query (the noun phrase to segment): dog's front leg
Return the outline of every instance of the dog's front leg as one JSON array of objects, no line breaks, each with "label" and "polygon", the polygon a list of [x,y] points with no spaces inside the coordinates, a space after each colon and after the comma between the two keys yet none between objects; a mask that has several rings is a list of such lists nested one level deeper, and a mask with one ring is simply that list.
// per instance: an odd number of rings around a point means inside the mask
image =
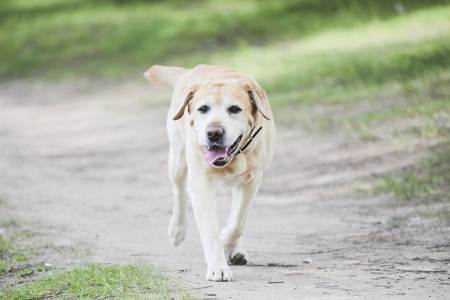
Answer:
[{"label": "dog's front leg", "polygon": [[195,217],[202,241],[206,263],[207,263],[207,272],[206,279],[214,281],[232,281],[232,273],[227,264],[224,253],[224,249],[221,242],[219,232],[215,194],[216,196],[216,189],[210,186],[204,184],[209,181],[208,178],[200,179],[202,178],[192,176],[189,180],[188,188],[191,199]]},{"label": "dog's front leg", "polygon": [[259,188],[262,176],[262,172],[248,182],[233,188],[233,199],[231,212],[227,223],[227,227],[222,230],[221,235],[226,257],[229,262],[235,265],[246,265],[249,259],[248,254],[242,242],[242,236],[244,231],[247,218],[253,200]]}]

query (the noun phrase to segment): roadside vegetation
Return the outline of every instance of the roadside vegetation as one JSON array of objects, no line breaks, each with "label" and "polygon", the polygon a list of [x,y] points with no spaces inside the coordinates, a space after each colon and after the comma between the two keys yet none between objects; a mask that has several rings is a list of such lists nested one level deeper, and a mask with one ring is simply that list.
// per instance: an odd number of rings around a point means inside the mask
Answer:
[{"label": "roadside vegetation", "polygon": [[[113,265],[87,264],[68,271],[54,270],[53,265],[45,261],[45,254],[51,251],[61,251],[61,249],[55,249],[50,245],[44,245],[38,234],[22,230],[16,221],[6,221],[1,223],[0,230],[0,300],[57,299],[194,299],[189,293],[181,288],[176,280],[165,275],[153,265]],[[63,255],[70,256],[74,254],[69,249]]]},{"label": "roadside vegetation", "polygon": [[[222,64],[256,77],[268,93],[279,123],[298,124],[312,131],[341,130],[363,141],[410,141],[411,146],[424,155],[416,164],[373,180],[372,194],[393,194],[399,204],[438,204],[438,209],[419,213],[450,222],[450,1],[444,0],[375,1],[367,0],[286,0],[280,1],[258,0],[241,1],[199,0],[190,1],[176,0],[163,1],[153,0],[3,0],[0,7],[0,81],[20,79],[35,80],[69,80],[78,78],[143,81],[141,74],[154,63],[192,67],[199,63]],[[37,291],[31,298],[48,297],[126,297],[137,290],[145,296],[165,298],[166,280],[152,269],[141,266],[111,266],[89,265],[83,268],[48,277],[27,287],[8,291],[4,299]],[[13,247],[15,240],[0,235],[1,251],[0,272],[2,276],[26,261],[27,253],[16,253]],[[67,279],[77,277],[88,278],[75,284],[87,287],[78,291],[74,285],[68,285]],[[148,282],[142,285],[135,282],[125,285],[118,284],[134,278],[138,274]],[[29,268],[32,273],[46,273],[50,270],[34,265]],[[23,271],[12,271],[21,278]],[[110,277],[99,278],[103,273]]]},{"label": "roadside vegetation", "polygon": [[[32,241],[35,242],[39,240],[39,234],[23,230],[22,230],[17,222],[13,220],[0,222],[0,292],[3,293],[3,289],[9,286],[13,286],[18,283],[23,282],[35,277],[39,277],[44,273],[51,271],[52,267],[50,264],[43,262],[39,262],[36,258],[41,254],[37,245],[28,242]],[[5,299],[4,296],[0,293],[0,299]]]},{"label": "roadside vegetation", "polygon": [[405,203],[427,204],[436,203],[441,203],[448,204],[435,213],[436,215],[446,219],[448,222],[450,219],[450,210],[448,205],[450,201],[450,144],[448,141],[429,148],[426,158],[414,165],[409,167],[395,175],[389,175],[382,179],[374,186],[373,191],[376,194],[389,193],[395,195]]},{"label": "roadside vegetation", "polygon": [[33,233],[25,232],[21,232],[18,225],[14,220],[0,222],[0,276],[5,276],[10,273],[19,276],[25,276],[30,274],[34,268],[39,269],[39,266],[32,266],[29,262],[30,258],[33,254],[33,249],[31,248],[17,246],[17,240],[29,238]]},{"label": "roadside vegetation", "polygon": [[152,265],[113,265],[105,266],[97,264],[89,264],[82,267],[69,271],[47,276],[28,285],[14,289],[8,290],[2,295],[0,295],[0,299],[16,300],[23,299],[45,299],[49,298],[68,299],[167,299],[194,299],[188,293],[174,287],[174,281],[170,277],[164,276]]}]

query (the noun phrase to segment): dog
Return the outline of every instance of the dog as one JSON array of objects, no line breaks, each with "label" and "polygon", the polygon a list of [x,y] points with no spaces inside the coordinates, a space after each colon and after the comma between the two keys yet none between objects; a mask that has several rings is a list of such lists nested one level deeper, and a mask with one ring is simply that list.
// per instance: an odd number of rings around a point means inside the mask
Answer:
[{"label": "dog", "polygon": [[[168,230],[172,244],[177,247],[185,238],[187,227],[187,199],[190,198],[202,242],[207,268],[206,280],[217,281],[232,281],[233,276],[228,264],[245,265],[249,260],[249,256],[243,245],[242,237],[250,207],[260,186],[263,171],[271,161],[274,154],[276,130],[272,111],[265,92],[253,78],[222,66],[199,65],[192,69],[154,65],[143,75],[149,80],[174,89],[167,120],[167,131],[170,144],[169,161],[169,176],[173,186],[173,212]],[[232,187],[233,198],[231,211],[226,228],[219,232],[215,195],[219,186]]]}]

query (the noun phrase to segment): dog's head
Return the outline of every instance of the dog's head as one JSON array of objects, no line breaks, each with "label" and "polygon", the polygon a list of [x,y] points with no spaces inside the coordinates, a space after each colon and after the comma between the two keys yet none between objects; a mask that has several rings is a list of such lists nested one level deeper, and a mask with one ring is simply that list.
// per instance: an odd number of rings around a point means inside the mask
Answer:
[{"label": "dog's head", "polygon": [[186,91],[184,104],[174,118],[174,120],[180,119],[184,114],[187,107],[191,125],[197,134],[198,142],[205,150],[205,159],[207,163],[217,168],[222,168],[229,164],[243,141],[254,126],[256,119],[262,117],[269,119],[268,115],[265,110],[267,100],[263,89],[253,81],[242,83],[234,80],[222,81],[214,81],[206,80],[193,86]]}]

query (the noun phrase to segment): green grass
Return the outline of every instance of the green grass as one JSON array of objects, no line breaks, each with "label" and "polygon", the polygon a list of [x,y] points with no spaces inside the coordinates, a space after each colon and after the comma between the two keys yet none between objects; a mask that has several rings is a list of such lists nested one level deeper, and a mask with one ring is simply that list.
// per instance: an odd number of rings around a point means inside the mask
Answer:
[{"label": "green grass", "polygon": [[34,273],[35,274],[47,271],[50,267],[44,263],[38,262],[40,263],[35,262],[35,258],[39,256],[39,253],[34,246],[26,244],[25,241],[28,241],[36,235],[20,229],[19,224],[14,220],[11,220],[2,222],[2,234],[0,234],[0,275],[4,278],[12,278],[13,282],[15,277],[19,279],[22,277],[29,276]]},{"label": "green grass", "polygon": [[[403,172],[400,174],[390,175],[381,180],[374,186],[373,191],[375,194],[386,193],[393,194],[406,202],[427,203],[437,202],[450,203],[450,143],[447,142],[430,149],[427,159]],[[448,214],[443,214],[443,216],[448,216]]]},{"label": "green grass", "polygon": [[[42,299],[46,298],[69,299],[79,298],[84,299],[102,298],[129,299],[193,299],[189,293],[180,288],[176,280],[168,276],[163,275],[157,268],[151,265],[109,265],[91,264],[69,271],[56,273],[51,264],[43,262],[44,254],[35,250],[40,246],[35,240],[29,240],[35,236],[19,230],[19,225],[14,221],[2,222],[9,230],[0,235],[0,274],[1,278],[0,285],[0,300],[23,299]],[[46,245],[46,255],[51,255],[51,251],[61,251]],[[24,280],[28,283],[23,285]],[[14,229],[15,233],[10,231]]]},{"label": "green grass", "polygon": [[21,287],[6,290],[0,297],[1,300],[54,298],[63,299],[98,299],[96,298],[104,299],[108,298],[121,299],[194,299],[185,291],[181,290],[171,278],[163,275],[153,266],[149,265],[112,265],[106,266],[98,264],[89,264],[84,267],[56,274],[49,275],[28,285]]},{"label": "green grass", "polygon": [[8,220],[10,221],[5,221],[1,223],[1,226],[4,228],[19,227],[18,223],[16,222],[18,221],[12,220]]},{"label": "green grass", "polygon": [[11,252],[12,246],[12,240],[8,238],[7,238],[2,234],[0,234],[0,259],[3,263],[5,259]]},{"label": "green grass", "polygon": [[[401,14],[392,1],[344,0],[331,2],[322,0],[285,1],[221,1],[217,0],[189,1],[133,1],[43,0],[38,2],[31,0],[3,1],[0,13],[0,78],[47,76],[55,77],[66,76],[84,76],[131,77],[152,64],[178,62],[188,64],[212,59],[216,62],[226,58],[226,51],[238,56],[247,49],[264,49],[276,45],[275,53],[270,58],[273,68],[280,64],[273,60],[281,57],[283,74],[275,74],[279,81],[268,88],[278,90],[292,87],[293,81],[303,70],[314,69],[313,79],[333,72],[348,71],[346,81],[360,75],[359,71],[345,69],[345,59],[338,65],[326,69],[327,62],[336,60],[335,45],[328,49],[328,44],[336,44],[344,34],[345,39],[350,38],[355,47],[360,47],[360,28],[365,28],[367,24],[382,24],[395,21]],[[449,25],[440,13],[434,16],[448,1],[440,0],[421,1],[411,0],[402,6],[406,16],[423,9],[437,7],[421,20],[441,27]],[[361,57],[360,68],[375,67],[374,72],[385,72],[388,65],[371,64],[367,57]],[[384,40],[379,41],[378,36],[373,36],[375,44],[383,44]],[[287,46],[288,56],[284,59],[285,42],[293,46]],[[286,60],[296,59],[294,65]],[[247,65],[256,61],[242,61]],[[406,29],[402,34],[410,36]],[[363,73],[370,77],[373,72]],[[266,75],[275,75],[265,70]],[[376,52],[368,55],[380,55]],[[427,33],[422,38],[429,38]]]},{"label": "green grass", "polygon": [[28,255],[24,254],[25,253],[21,253],[13,256],[14,260],[15,261],[19,263],[28,261],[29,259]]},{"label": "green grass", "polygon": [[272,102],[275,108],[302,103],[329,103],[358,101],[362,99],[370,99],[376,101],[381,98],[408,97],[424,102],[432,100],[446,104],[450,94],[448,85],[450,60],[447,54],[450,50],[450,7],[440,7],[421,10],[387,20],[368,22],[357,27],[325,29],[318,33],[261,48],[250,48],[225,54],[220,53],[213,56],[210,61],[220,61],[227,65],[249,67],[249,74],[254,74],[271,94]]}]

